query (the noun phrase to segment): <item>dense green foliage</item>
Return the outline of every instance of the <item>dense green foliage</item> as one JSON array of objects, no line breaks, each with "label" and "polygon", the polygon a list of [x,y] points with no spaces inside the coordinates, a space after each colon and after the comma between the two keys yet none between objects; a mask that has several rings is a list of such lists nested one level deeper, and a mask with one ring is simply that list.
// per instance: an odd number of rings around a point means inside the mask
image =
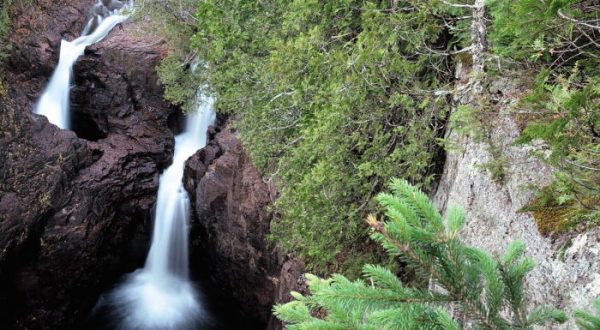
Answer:
[{"label": "dense green foliage", "polygon": [[451,76],[446,57],[435,53],[429,49],[449,47],[449,36],[443,26],[444,8],[433,1],[401,1],[387,2],[358,0],[312,1],[235,1],[207,0],[200,3],[198,13],[198,32],[193,38],[193,48],[206,63],[205,80],[217,95],[219,111],[239,115],[238,127],[243,141],[253,160],[267,178],[272,177],[282,191],[274,207],[280,219],[272,227],[272,235],[285,248],[307,258],[312,268],[325,267],[332,269],[345,262],[347,253],[363,249],[366,242],[366,228],[361,220],[387,177],[399,176],[427,188],[436,175],[436,158],[439,148],[436,142],[448,110],[446,97],[434,95],[433,90],[443,87]]},{"label": "dense green foliage", "polygon": [[393,273],[382,267],[368,265],[363,268],[366,281],[359,280],[352,282],[338,274],[329,279],[307,276],[310,293],[307,297],[294,292],[295,301],[274,307],[276,316],[287,323],[288,329],[460,329],[459,323],[450,316],[450,308],[472,327],[484,329],[532,329],[534,325],[542,325],[549,322],[564,322],[566,318],[564,312],[546,307],[537,308],[528,313],[526,309],[526,296],[523,286],[524,277],[534,266],[532,260],[523,257],[524,244],[520,242],[512,243],[502,258],[495,258],[483,250],[462,244],[458,235],[465,222],[465,214],[460,208],[451,208],[444,220],[424,194],[403,180],[393,180],[391,186],[392,194],[380,194],[377,199],[386,210],[387,221],[381,223],[371,216],[368,221],[373,229],[371,237],[380,243],[391,256],[398,257],[412,269],[424,285],[420,287],[408,287]]},{"label": "dense green foliage", "polygon": [[583,0],[555,0],[551,1],[520,0],[516,1],[492,1],[490,7],[493,20],[490,38],[494,51],[500,55],[527,62],[541,72],[532,93],[523,100],[521,107],[528,107],[532,114],[528,120],[529,124],[523,133],[520,142],[529,142],[538,138],[545,142],[547,152],[542,151],[537,154],[559,170],[553,184],[540,190],[537,200],[527,209],[534,211],[541,231],[547,233],[565,230],[584,220],[600,221],[600,83],[598,66],[600,62],[600,22],[598,15],[600,3]]},{"label": "dense green foliage", "polygon": [[546,1],[532,0],[517,0],[513,1],[491,0],[489,5],[492,22],[489,38],[494,52],[515,59],[542,62],[554,69],[564,65],[571,65],[579,59],[589,63],[598,63],[598,41],[600,40],[598,14],[600,4],[594,1],[584,0],[550,0]]}]

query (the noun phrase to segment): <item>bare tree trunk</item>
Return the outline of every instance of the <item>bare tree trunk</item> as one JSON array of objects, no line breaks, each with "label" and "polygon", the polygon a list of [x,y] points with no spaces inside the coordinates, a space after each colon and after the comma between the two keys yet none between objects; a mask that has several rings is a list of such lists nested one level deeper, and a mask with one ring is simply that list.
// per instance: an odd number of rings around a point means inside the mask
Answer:
[{"label": "bare tree trunk", "polygon": [[472,84],[471,89],[474,94],[480,94],[482,91],[482,80],[484,73],[484,54],[487,49],[487,44],[486,40],[487,28],[485,13],[485,0],[476,0],[472,11],[473,15],[471,27],[471,40],[472,42],[470,51],[472,56],[471,82]]}]

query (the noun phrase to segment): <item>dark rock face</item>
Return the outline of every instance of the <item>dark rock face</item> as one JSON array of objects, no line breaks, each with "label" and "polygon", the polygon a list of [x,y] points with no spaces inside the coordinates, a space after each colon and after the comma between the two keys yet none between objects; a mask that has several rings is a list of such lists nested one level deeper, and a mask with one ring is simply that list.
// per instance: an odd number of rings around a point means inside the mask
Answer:
[{"label": "dark rock face", "polygon": [[37,1],[19,1],[11,5],[9,13],[12,23],[12,30],[8,35],[8,43],[12,46],[6,69],[7,79],[13,91],[11,97],[15,99],[17,103],[25,108],[32,109],[42,91],[58,60],[60,49],[61,39],[70,40],[75,39],[83,28],[86,10],[93,4],[94,0],[41,0]]},{"label": "dark rock face", "polygon": [[[291,257],[293,258],[287,258],[281,265],[277,279],[276,284],[275,296],[273,298],[273,303],[283,303],[292,301],[291,291],[299,292],[303,294],[307,294],[308,290],[304,275],[304,264],[300,259]],[[283,324],[275,317],[271,315],[266,327],[267,330],[279,330],[283,329]]]},{"label": "dark rock face", "polygon": [[251,163],[233,129],[226,126],[221,132],[212,131],[208,145],[193,156],[186,164],[184,179],[185,187],[190,193],[195,217],[192,224],[192,256],[193,264],[201,266],[197,271],[209,276],[209,285],[217,290],[217,294],[237,306],[244,317],[256,321],[256,326],[271,323],[270,328],[277,328],[277,322],[271,319],[271,309],[275,299],[286,300],[285,293],[294,287],[304,267],[299,260],[284,258],[266,242],[272,215],[266,211],[274,196],[274,189],[264,182],[256,168]]},{"label": "dark rock face", "polygon": [[0,160],[0,259],[0,313],[5,313],[0,320],[6,322],[8,316],[15,313],[18,306],[35,293],[31,290],[40,287],[40,278],[31,274],[30,265],[34,260],[42,247],[41,237],[53,212],[53,205],[63,205],[67,197],[66,190],[72,178],[84,167],[92,163],[95,157],[84,141],[78,140],[73,133],[59,130],[44,119],[33,117],[26,112],[3,100],[0,116],[0,145],[2,152]]},{"label": "dark rock face", "polygon": [[[164,42],[154,37],[138,37],[146,33],[130,33],[139,27],[131,23],[116,27],[101,43],[90,46],[74,66],[74,86],[71,91],[72,132],[58,129],[43,117],[31,113],[58,60],[61,39],[73,40],[82,29],[85,11],[93,4],[92,0],[41,1],[13,8],[14,30],[9,39],[13,47],[5,69],[9,85],[10,99],[0,99],[0,329],[65,329],[80,328],[101,291],[116,281],[119,275],[141,265],[146,252],[147,230],[155,202],[159,172],[171,162],[174,140],[167,123],[175,110],[164,101],[154,68],[166,52]],[[192,265],[196,274],[208,275],[209,284],[230,308],[238,308],[247,328],[267,326],[277,330],[281,326],[270,314],[272,303],[290,300],[289,290],[301,288],[302,261],[282,256],[266,242],[271,216],[266,210],[273,197],[273,189],[263,181],[245,153],[233,130],[226,128],[221,132],[212,131],[210,144],[188,161],[185,180],[195,208],[192,229]]]},{"label": "dark rock face", "polygon": [[[71,92],[72,129],[81,137],[91,140],[95,140],[109,136],[128,136],[143,144],[160,144],[162,136],[169,134],[165,119],[165,110],[171,106],[162,98],[163,89],[158,83],[155,67],[166,54],[167,50],[163,42],[152,36],[141,36],[147,34],[134,24],[127,24],[115,28],[107,39],[86,49],[85,54],[74,66],[74,78],[75,86]],[[166,155],[172,155],[172,149],[167,149]],[[170,159],[164,159],[161,163],[166,164]],[[172,144],[164,147],[172,148]]]},{"label": "dark rock face", "polygon": [[[14,48],[7,70],[12,101],[0,100],[0,259],[0,329],[70,329],[86,318],[100,292],[126,270],[139,265],[127,253],[137,232],[148,225],[156,197],[159,171],[171,162],[174,141],[172,132],[167,128],[167,120],[173,109],[163,99],[154,69],[165,52],[162,41],[153,37],[134,38],[127,33],[129,28],[116,29],[102,42],[89,48],[74,68],[74,82],[71,99],[75,113],[86,118],[88,126],[80,127],[77,133],[88,140],[78,138],[74,132],[60,130],[42,117],[31,113],[34,103],[57,60],[59,50],[54,47],[62,37],[78,34],[83,16],[79,9],[93,1],[69,1],[65,7],[54,5],[48,7],[50,14],[60,18],[46,22],[47,16],[41,19],[44,24],[33,24],[29,27],[17,24],[18,47]],[[37,11],[47,3],[43,0],[39,6],[23,15],[46,15]]]}]

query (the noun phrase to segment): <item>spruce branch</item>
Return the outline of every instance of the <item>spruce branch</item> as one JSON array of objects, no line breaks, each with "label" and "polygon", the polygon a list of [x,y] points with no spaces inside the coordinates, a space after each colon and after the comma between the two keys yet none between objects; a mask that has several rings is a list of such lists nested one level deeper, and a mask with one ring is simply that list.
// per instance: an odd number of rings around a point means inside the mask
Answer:
[{"label": "spruce branch", "polygon": [[[381,266],[367,265],[362,269],[365,280],[351,281],[341,275],[334,275],[329,279],[320,279],[313,275],[307,275],[311,296],[299,298],[295,303],[301,303],[305,307],[290,305],[288,312],[285,307],[277,306],[276,313],[283,314],[279,319],[291,321],[290,329],[317,329],[310,326],[323,325],[310,314],[314,309],[327,312],[322,321],[329,325],[342,324],[348,328],[365,329],[413,329],[460,329],[459,324],[444,310],[449,306],[456,306],[468,321],[479,328],[496,330],[515,329],[527,329],[550,322],[565,322],[564,312],[548,307],[537,308],[527,315],[524,302],[523,282],[526,274],[535,266],[531,260],[523,257],[525,247],[522,242],[512,243],[500,259],[483,250],[463,244],[459,239],[459,232],[466,222],[465,212],[458,208],[451,208],[444,219],[423,193],[403,180],[394,179],[389,187],[393,194],[380,194],[377,199],[386,209],[387,221],[380,221],[372,214],[366,220],[371,229],[371,237],[382,245],[390,255],[396,257],[413,270],[417,277],[430,283],[428,288],[407,286],[391,271]],[[504,316],[507,311],[513,317],[510,322]],[[587,320],[589,316],[585,315],[581,318]]]},{"label": "spruce branch", "polygon": [[583,330],[595,330],[600,329],[600,298],[593,301],[593,307],[595,310],[595,315],[590,312],[582,310],[577,310],[574,314],[576,318],[576,322],[579,327]]}]

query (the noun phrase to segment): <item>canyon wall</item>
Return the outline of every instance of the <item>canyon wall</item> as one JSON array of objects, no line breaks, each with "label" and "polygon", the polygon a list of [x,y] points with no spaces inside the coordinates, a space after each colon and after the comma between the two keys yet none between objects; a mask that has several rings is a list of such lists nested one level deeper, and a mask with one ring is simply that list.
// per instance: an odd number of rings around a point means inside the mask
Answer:
[{"label": "canyon wall", "polygon": [[263,180],[258,171],[252,164],[233,128],[227,124],[221,129],[217,127],[211,129],[208,145],[190,158],[186,164],[184,180],[185,186],[190,194],[194,213],[191,238],[192,252],[192,267],[196,268],[197,272],[206,276],[205,285],[216,290],[215,294],[239,309],[241,316],[249,320],[255,320],[255,328],[269,323],[269,328],[275,329],[281,326],[271,315],[273,301],[289,300],[289,290],[297,290],[300,284],[298,280],[303,273],[303,263],[299,260],[282,254],[267,239],[273,214],[267,210],[277,193],[274,187]]},{"label": "canyon wall", "polygon": [[130,32],[135,26],[126,24],[117,28],[102,42],[90,47],[74,67],[74,87],[71,94],[72,107],[76,117],[84,118],[85,126],[74,126],[75,132],[61,130],[47,122],[45,117],[32,114],[32,109],[57,61],[61,38],[73,39],[81,29],[84,10],[94,1],[65,1],[57,3],[43,1],[39,3],[19,7],[11,42],[14,46],[5,69],[9,86],[9,95],[3,97],[0,115],[0,179],[0,327],[7,329],[69,329],[87,317],[100,292],[117,279],[125,271],[143,262],[147,237],[136,239],[148,223],[155,201],[160,171],[171,162],[174,140],[166,121],[175,109],[162,99],[163,90],[157,83],[155,67],[166,52],[163,41],[153,36],[135,37]]},{"label": "canyon wall", "polygon": [[[560,234],[554,237],[543,236],[538,230],[535,220],[530,213],[521,211],[534,197],[534,192],[528,185],[543,187],[552,181],[552,168],[531,155],[540,145],[514,145],[515,140],[519,137],[521,128],[513,109],[524,92],[520,77],[511,75],[507,72],[503,78],[493,80],[484,92],[492,98],[498,110],[489,116],[487,125],[492,128],[489,141],[500,150],[504,158],[503,179],[494,181],[490,172],[480,167],[495,160],[488,142],[478,142],[467,135],[450,130],[446,137],[457,147],[448,153],[442,176],[434,200],[439,209],[444,213],[450,205],[462,206],[467,212],[467,223],[461,234],[464,242],[487,250],[496,255],[502,255],[512,240],[522,240],[526,245],[526,255],[535,261],[537,267],[527,276],[525,288],[530,307],[551,305],[569,312],[576,308],[587,309],[600,293],[600,227],[578,233]],[[575,329],[572,319],[559,329]]]}]

